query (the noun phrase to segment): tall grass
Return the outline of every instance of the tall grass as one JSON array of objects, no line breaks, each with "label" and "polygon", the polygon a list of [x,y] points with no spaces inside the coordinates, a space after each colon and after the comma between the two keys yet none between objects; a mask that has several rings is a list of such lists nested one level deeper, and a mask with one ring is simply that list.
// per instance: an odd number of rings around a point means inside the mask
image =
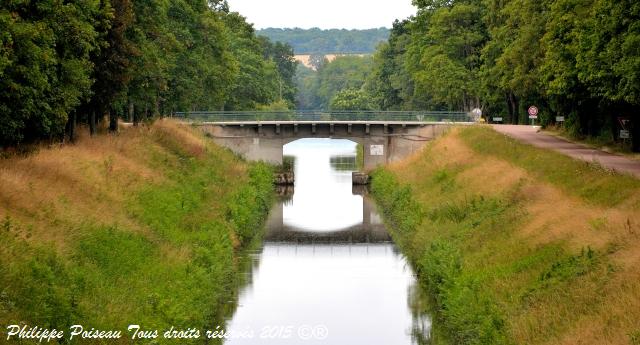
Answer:
[{"label": "tall grass", "polygon": [[[35,189],[30,195],[31,206],[5,188],[1,190],[3,200],[15,201],[1,206],[3,244],[0,248],[0,324],[20,323],[63,329],[77,323],[90,327],[125,330],[128,324],[140,324],[143,328],[164,329],[172,326],[208,328],[220,321],[220,312],[234,294],[238,269],[237,252],[258,234],[272,200],[272,168],[266,165],[245,163],[230,153],[204,141],[196,131],[171,123],[160,122],[149,130],[127,134],[103,147],[90,145],[91,155],[76,146],[58,150],[59,156],[73,155],[73,166],[59,166],[39,155],[48,155],[47,150],[28,158],[16,158],[15,165],[3,161],[2,176],[20,175],[13,188]],[[89,190],[67,188],[65,179],[101,185]],[[25,170],[26,166],[38,168],[44,160],[55,178]],[[84,199],[97,209],[80,218],[74,210],[83,208]],[[51,188],[40,190],[43,179],[49,181]],[[98,172],[104,176],[96,180],[93,172]],[[57,234],[48,239],[46,232]]]},{"label": "tall grass", "polygon": [[[639,286],[628,281],[640,276],[636,252],[640,246],[636,232],[638,219],[635,204],[638,182],[543,150],[534,149],[505,138],[489,129],[469,128],[456,130],[431,144],[423,153],[402,164],[376,170],[372,175],[372,193],[379,204],[396,241],[416,268],[420,282],[426,286],[433,296],[437,329],[444,330],[450,339],[436,343],[471,344],[548,344],[552,343],[621,344],[637,341]],[[592,216],[577,219],[574,214]],[[495,176],[496,172],[513,178]]]},{"label": "tall grass", "polygon": [[530,172],[539,178],[561,188],[566,192],[580,197],[594,204],[608,206],[615,206],[635,194],[640,193],[640,180],[631,176],[621,175],[607,170],[595,163],[575,160],[562,154],[519,143],[514,139],[496,132],[489,128],[483,127],[475,127],[460,132],[460,136],[466,144],[479,154],[492,156],[505,160]]}]

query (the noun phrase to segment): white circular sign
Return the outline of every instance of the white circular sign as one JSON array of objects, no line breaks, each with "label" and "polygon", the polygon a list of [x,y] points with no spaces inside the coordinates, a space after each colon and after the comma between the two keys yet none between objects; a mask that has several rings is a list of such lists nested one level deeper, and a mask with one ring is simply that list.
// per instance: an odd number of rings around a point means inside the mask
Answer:
[{"label": "white circular sign", "polygon": [[537,107],[533,106],[531,106],[528,110],[529,115],[532,116],[537,116],[539,111]]},{"label": "white circular sign", "polygon": [[473,114],[478,117],[482,116],[482,110],[479,108],[475,108],[472,110],[472,114]]}]

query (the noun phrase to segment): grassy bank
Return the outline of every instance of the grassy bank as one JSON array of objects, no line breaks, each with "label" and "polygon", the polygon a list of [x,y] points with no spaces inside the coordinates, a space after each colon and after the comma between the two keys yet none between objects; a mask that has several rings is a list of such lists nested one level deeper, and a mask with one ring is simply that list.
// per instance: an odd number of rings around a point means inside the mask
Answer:
[{"label": "grassy bank", "polygon": [[372,188],[398,243],[416,266],[421,281],[432,292],[440,326],[450,337],[449,343],[457,344],[640,344],[640,180],[614,174],[596,166],[573,160],[562,155],[521,144],[488,128],[474,127],[456,129],[428,146],[424,151],[408,160],[374,173]]},{"label": "grassy bank", "polygon": [[0,248],[0,326],[21,322],[42,327],[64,329],[77,322],[89,328],[126,330],[128,324],[139,324],[145,328],[194,327],[210,329],[220,319],[224,304],[232,297],[238,265],[237,253],[259,230],[271,203],[272,191],[272,172],[270,167],[260,164],[249,164],[209,142],[195,130],[172,122],[162,121],[149,128],[130,129],[119,135],[83,139],[77,145],[45,150],[25,158],[13,158],[0,161],[0,229],[4,243]]}]

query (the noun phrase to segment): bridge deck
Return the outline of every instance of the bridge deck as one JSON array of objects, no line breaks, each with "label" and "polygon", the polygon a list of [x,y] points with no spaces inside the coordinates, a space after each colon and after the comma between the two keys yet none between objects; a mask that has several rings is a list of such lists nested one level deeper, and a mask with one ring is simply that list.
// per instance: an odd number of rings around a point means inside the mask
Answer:
[{"label": "bridge deck", "polygon": [[278,125],[324,125],[328,124],[339,125],[383,125],[406,126],[416,126],[439,125],[445,124],[468,125],[474,124],[471,122],[455,122],[451,121],[447,122],[443,121],[439,122],[429,121],[418,122],[420,121],[337,121],[295,121],[282,121],[217,121],[193,122],[194,124],[199,125],[235,126]]},{"label": "bridge deck", "polygon": [[176,113],[176,117],[189,121],[197,123],[238,125],[242,123],[249,124],[374,124],[397,124],[401,125],[449,123],[469,122],[473,120],[472,115],[462,112],[438,111],[331,111],[327,112],[321,111],[239,111],[235,112],[219,111],[217,112],[184,112]]}]

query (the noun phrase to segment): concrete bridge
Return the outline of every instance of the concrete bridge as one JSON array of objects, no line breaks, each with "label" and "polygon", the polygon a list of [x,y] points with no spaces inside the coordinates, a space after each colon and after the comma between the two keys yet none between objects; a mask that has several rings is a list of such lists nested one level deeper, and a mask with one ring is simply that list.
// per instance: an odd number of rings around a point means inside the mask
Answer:
[{"label": "concrete bridge", "polygon": [[322,138],[345,139],[361,144],[364,148],[364,170],[368,171],[378,166],[402,159],[421,149],[428,141],[432,140],[446,131],[454,124],[470,124],[470,117],[467,113],[457,112],[381,112],[360,111],[356,112],[211,112],[177,113],[179,117],[200,127],[219,145],[226,147],[250,160],[260,160],[281,165],[283,157],[283,146],[298,139],[309,138]]}]

